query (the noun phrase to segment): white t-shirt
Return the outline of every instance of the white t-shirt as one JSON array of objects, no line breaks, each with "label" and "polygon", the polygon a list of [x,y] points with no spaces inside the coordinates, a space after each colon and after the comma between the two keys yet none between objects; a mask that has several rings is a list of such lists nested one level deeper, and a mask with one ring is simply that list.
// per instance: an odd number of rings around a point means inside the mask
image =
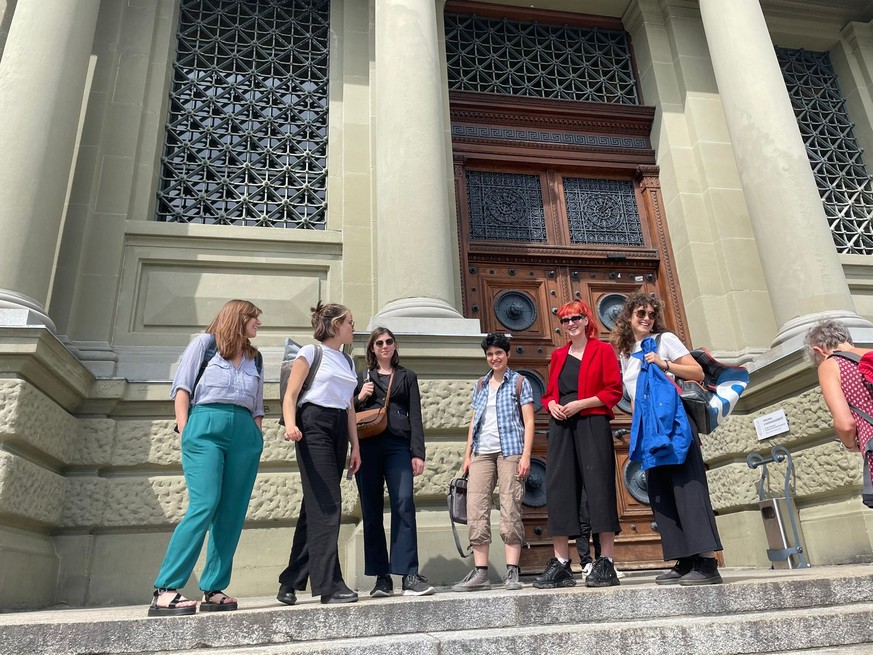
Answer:
[{"label": "white t-shirt", "polygon": [[478,437],[477,454],[491,454],[501,452],[501,448],[499,436],[497,416],[497,389],[489,384],[489,391],[486,406],[481,420],[482,422],[480,431]]},{"label": "white t-shirt", "polygon": [[[309,389],[298,397],[298,406],[306,402],[320,406],[341,409],[345,409],[351,406],[352,398],[357,382],[357,378],[344,354],[337,350],[322,344],[322,360]],[[311,366],[315,355],[315,345],[304,345],[298,353],[297,358],[303,357]]]},{"label": "white t-shirt", "polygon": [[[665,362],[672,362],[688,354],[688,350],[675,334],[668,332],[663,332],[659,343],[658,354]],[[634,402],[638,376],[641,369],[641,361],[634,357],[621,356],[621,362],[623,377],[623,384],[632,402]],[[641,341],[637,341],[634,346],[632,354],[641,351]],[[657,334],[651,334],[651,338],[656,338]]]}]

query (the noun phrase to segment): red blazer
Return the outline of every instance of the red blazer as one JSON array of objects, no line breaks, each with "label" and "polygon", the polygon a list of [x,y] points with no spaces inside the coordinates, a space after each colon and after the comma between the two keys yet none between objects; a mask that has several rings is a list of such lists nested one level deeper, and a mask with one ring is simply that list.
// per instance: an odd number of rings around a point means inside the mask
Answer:
[{"label": "red blazer", "polygon": [[[622,382],[620,369],[613,346],[596,338],[588,340],[580,365],[578,384],[578,399],[597,396],[605,405],[583,410],[579,415],[605,415],[614,419],[612,409],[622,397]],[[570,346],[569,341],[568,344],[554,351],[551,356],[548,385],[542,397],[543,410],[547,412],[549,403],[553,400],[560,404],[560,396],[558,382],[559,375],[567,359]]]}]

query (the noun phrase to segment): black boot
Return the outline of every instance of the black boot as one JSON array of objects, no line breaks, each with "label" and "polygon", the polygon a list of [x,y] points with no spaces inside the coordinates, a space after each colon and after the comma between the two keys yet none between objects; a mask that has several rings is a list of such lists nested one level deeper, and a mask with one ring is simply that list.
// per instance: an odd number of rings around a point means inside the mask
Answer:
[{"label": "black boot", "polygon": [[721,584],[723,581],[718,571],[717,559],[713,558],[698,557],[693,570],[685,575],[679,580],[679,584],[683,586],[692,586],[714,584]]},{"label": "black boot", "polygon": [[656,584],[663,585],[667,585],[678,584],[681,578],[694,570],[698,555],[678,559],[675,565],[667,572],[657,576],[655,579]]}]

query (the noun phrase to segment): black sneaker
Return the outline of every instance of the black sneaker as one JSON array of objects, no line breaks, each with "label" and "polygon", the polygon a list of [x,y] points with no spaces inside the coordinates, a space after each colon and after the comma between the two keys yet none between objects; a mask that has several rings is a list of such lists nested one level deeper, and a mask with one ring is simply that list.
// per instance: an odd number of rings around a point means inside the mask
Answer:
[{"label": "black sneaker", "polygon": [[370,597],[389,597],[393,595],[393,582],[390,575],[380,575],[377,576],[375,585],[373,589],[370,593]]},{"label": "black sneaker", "polygon": [[680,558],[672,568],[668,571],[655,577],[655,583],[659,585],[669,585],[678,584],[681,578],[693,570],[698,556],[691,556],[693,557]]},{"label": "black sneaker", "polygon": [[599,587],[618,586],[620,583],[612,561],[605,557],[601,557],[595,563],[591,572],[587,577],[586,582],[586,586],[591,587]]},{"label": "black sneaker", "polygon": [[718,571],[718,566],[715,558],[711,558],[697,557],[693,570],[683,576],[679,581],[680,586],[691,586],[715,584],[721,584],[723,581]]},{"label": "black sneaker", "polygon": [[416,573],[411,573],[403,577],[402,588],[403,586],[403,595],[408,596],[421,596],[430,595],[435,593],[434,587],[428,584],[427,578]]},{"label": "black sneaker", "polygon": [[557,558],[552,558],[549,561],[543,574],[537,577],[533,584],[534,588],[547,589],[561,587],[572,587],[576,585],[576,582],[571,571],[569,561],[565,564],[561,564]]}]

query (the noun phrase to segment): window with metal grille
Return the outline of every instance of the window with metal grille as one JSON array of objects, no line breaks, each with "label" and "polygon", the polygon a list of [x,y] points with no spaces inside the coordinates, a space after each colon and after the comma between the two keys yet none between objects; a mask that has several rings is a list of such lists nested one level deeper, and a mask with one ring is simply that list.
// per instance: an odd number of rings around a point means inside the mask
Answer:
[{"label": "window with metal grille", "polygon": [[529,22],[445,13],[445,27],[449,88],[454,90],[538,97],[539,98],[637,105],[639,101],[628,38],[624,31]]},{"label": "window with metal grille", "polygon": [[540,177],[536,175],[494,172],[469,171],[467,175],[468,204],[470,216],[470,238],[480,240],[500,240],[546,242],[545,219]]},{"label": "window with metal grille", "polygon": [[777,48],[777,55],[816,181],[835,244],[839,253],[858,254],[873,254],[873,185],[862,156],[862,150],[858,142],[828,53],[791,49]]},{"label": "window with metal grille", "polygon": [[563,177],[563,183],[566,207],[570,231],[571,242],[575,244],[630,245],[637,246],[644,245],[638,210],[633,185],[630,181]]},{"label": "window with metal grille", "polygon": [[326,214],[329,32],[329,0],[182,0],[176,59],[174,65],[156,212],[159,221],[315,229],[324,229]]}]

